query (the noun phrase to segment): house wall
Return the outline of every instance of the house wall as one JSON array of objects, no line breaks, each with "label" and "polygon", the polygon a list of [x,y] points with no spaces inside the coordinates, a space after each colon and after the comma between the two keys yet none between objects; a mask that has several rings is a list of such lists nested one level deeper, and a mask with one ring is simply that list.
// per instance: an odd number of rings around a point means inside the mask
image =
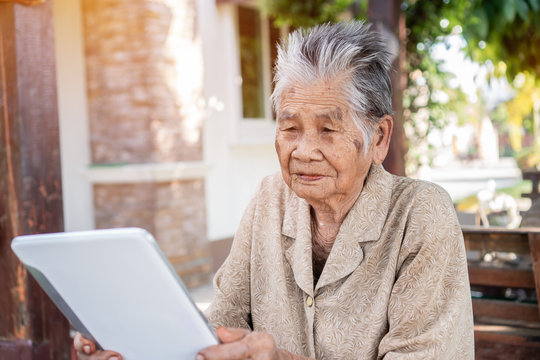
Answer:
[{"label": "house wall", "polygon": [[[240,70],[236,33],[235,5],[216,5],[214,1],[78,0],[54,0],[60,122],[62,147],[62,169],[66,231],[123,226],[140,226],[152,231],[160,245],[179,270],[192,275],[192,286],[206,280],[210,261],[208,242],[229,238],[234,234],[244,210],[262,178],[278,170],[273,141],[274,123],[242,120]],[[228,249],[226,245],[213,252],[222,260]]]}]

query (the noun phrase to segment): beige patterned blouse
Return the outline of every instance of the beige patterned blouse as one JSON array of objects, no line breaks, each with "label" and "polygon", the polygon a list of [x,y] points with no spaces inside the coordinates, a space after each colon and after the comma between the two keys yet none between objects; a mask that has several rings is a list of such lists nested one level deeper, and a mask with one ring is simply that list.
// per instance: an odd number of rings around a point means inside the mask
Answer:
[{"label": "beige patterned blouse", "polygon": [[245,213],[236,235],[230,255],[214,279],[215,299],[206,314],[214,326],[244,327],[272,334],[278,346],[296,354],[321,359],[473,359],[473,320],[464,243],[452,204],[446,192],[434,184],[391,175],[380,166],[372,165],[361,194],[343,222],[323,271],[315,287],[312,273],[310,211],[306,201],[296,196],[286,185],[279,174],[266,178]]}]

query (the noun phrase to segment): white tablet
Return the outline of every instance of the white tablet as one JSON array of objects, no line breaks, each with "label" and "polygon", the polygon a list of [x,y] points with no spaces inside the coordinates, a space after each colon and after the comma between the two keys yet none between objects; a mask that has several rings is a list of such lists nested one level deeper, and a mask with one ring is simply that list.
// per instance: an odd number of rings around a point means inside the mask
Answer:
[{"label": "white tablet", "polygon": [[78,331],[94,340],[104,349],[114,350],[122,354],[125,360],[143,360],[154,359],[167,360],[194,359],[200,349],[218,343],[213,331],[190,297],[181,280],[157,245],[150,233],[137,227],[117,229],[22,236],[13,239],[12,249],[46,292]]}]

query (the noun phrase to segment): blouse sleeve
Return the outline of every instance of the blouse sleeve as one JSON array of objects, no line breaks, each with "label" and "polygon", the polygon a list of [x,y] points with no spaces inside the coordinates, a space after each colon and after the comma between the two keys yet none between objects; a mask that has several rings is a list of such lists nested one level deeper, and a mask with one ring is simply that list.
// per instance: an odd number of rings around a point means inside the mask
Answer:
[{"label": "blouse sleeve", "polygon": [[473,359],[474,355],[472,308],[465,250],[462,232],[449,196],[445,191],[431,184],[422,184],[410,209],[398,262],[398,270],[395,283],[390,295],[388,310],[388,332],[381,341],[379,347],[379,359]]},{"label": "blouse sleeve", "polygon": [[214,299],[205,314],[214,328],[221,326],[237,328],[251,328],[250,283],[250,259],[253,218],[256,206],[256,196],[251,202],[244,214],[234,238],[231,250],[227,258],[216,274],[213,281],[214,291]]}]

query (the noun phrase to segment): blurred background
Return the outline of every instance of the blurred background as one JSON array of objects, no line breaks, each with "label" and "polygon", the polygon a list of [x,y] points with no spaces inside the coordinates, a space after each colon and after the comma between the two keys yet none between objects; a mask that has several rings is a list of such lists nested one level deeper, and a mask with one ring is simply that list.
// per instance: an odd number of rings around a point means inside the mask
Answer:
[{"label": "blurred background", "polygon": [[[277,43],[295,28],[354,18],[369,21],[384,37],[393,58],[392,80],[395,127],[390,152],[384,166],[393,173],[432,181],[444,187],[452,197],[462,225],[507,227],[540,226],[540,203],[537,207],[540,165],[540,0],[489,1],[485,0],[312,0],[0,0],[0,37],[2,114],[0,156],[0,264],[0,341],[0,349],[11,349],[15,338],[36,357],[64,359],[62,334],[66,327],[43,315],[56,311],[39,292],[9,249],[10,240],[18,234],[134,226],[150,231],[188,287],[192,288],[202,303],[211,298],[210,279],[227,254],[242,213],[262,178],[279,170],[274,148],[274,115],[269,101]],[[39,348],[40,338],[53,345]]]}]

